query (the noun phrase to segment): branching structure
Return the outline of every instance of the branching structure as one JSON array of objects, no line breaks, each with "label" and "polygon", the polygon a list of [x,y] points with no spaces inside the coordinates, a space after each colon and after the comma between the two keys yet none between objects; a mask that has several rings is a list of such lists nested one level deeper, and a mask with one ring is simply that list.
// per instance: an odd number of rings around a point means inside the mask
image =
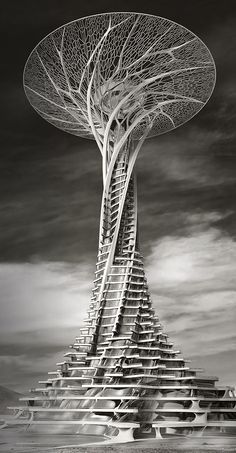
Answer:
[{"label": "branching structure", "polygon": [[64,362],[60,363],[57,371],[26,399],[29,405],[15,408],[19,423],[30,425],[30,429],[37,429],[39,425],[51,430],[103,435],[125,440],[148,436],[162,436],[168,434],[195,434],[217,432],[235,432],[236,398],[230,387],[215,387],[215,377],[201,377],[196,369],[191,369],[169,341],[153,311],[138,243],[137,224],[137,197],[134,165],[139,151],[145,139],[174,129],[193,117],[206,103],[213,89],[215,80],[215,66],[207,47],[192,33],[183,27],[168,20],[150,15],[130,13],[108,13],[89,17],[69,23],[47,36],[34,50],[27,61],[24,77],[26,95],[37,112],[50,123],[72,134],[95,139],[102,155],[103,181],[104,185],[101,211],[98,256],[93,294],[85,324]]}]

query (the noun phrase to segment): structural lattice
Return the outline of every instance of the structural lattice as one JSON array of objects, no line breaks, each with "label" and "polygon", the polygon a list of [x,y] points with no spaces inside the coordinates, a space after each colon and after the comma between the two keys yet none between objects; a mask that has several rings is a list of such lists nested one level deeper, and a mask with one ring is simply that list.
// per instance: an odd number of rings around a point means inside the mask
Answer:
[{"label": "structural lattice", "polygon": [[127,13],[106,13],[77,20],[59,28],[40,42],[28,59],[24,74],[25,91],[30,103],[41,116],[60,129],[75,135],[95,139],[102,156],[103,170],[103,194],[101,208],[98,256],[93,291],[87,318],[67,357],[41,386],[33,390],[31,396],[21,399],[28,404],[16,407],[16,419],[11,423],[21,423],[33,430],[42,429],[52,431],[102,435],[120,440],[176,434],[197,435],[218,433],[235,434],[236,399],[233,388],[215,386],[216,377],[201,376],[200,370],[191,368],[169,340],[153,310],[138,242],[137,219],[137,195],[134,165],[139,151],[146,138],[170,131],[192,118],[207,102],[215,84],[215,66],[210,52],[200,39],[187,29],[166,19],[145,14]]}]

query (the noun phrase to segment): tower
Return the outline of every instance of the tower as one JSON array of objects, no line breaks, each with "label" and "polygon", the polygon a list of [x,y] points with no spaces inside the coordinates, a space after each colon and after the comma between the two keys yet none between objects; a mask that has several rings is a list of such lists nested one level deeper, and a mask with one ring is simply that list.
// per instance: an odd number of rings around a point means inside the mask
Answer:
[{"label": "tower", "polygon": [[215,66],[209,50],[193,33],[174,22],[150,15],[131,13],[106,13],[74,21],[59,28],[41,41],[31,54],[26,64],[24,75],[24,84],[27,97],[37,112],[53,125],[75,135],[95,139],[102,156],[103,186],[98,253],[93,292],[87,317],[78,337],[57,371],[27,398],[21,398],[28,404],[14,408],[18,417],[12,423],[24,424],[31,430],[37,430],[100,435],[124,441],[147,437],[160,437],[170,434],[179,435],[236,434],[236,399],[232,388],[216,386],[214,377],[202,377],[196,369],[191,368],[169,340],[153,310],[144,271],[143,260],[139,249],[137,225],[137,191],[134,165],[140,149],[146,138],[168,132],[186,122],[202,109],[211,94],[215,81]]}]

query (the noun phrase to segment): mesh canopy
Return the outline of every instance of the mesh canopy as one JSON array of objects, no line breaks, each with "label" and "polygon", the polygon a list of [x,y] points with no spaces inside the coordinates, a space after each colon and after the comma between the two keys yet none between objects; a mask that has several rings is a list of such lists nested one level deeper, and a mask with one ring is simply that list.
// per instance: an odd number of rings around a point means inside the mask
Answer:
[{"label": "mesh canopy", "polygon": [[[95,131],[102,138],[111,112],[115,111],[114,121],[119,122],[125,130],[133,123],[131,138],[140,139],[148,125],[149,129],[148,137],[155,136],[171,130],[186,122],[202,108],[211,95],[215,81],[215,68],[213,59],[208,49],[200,39],[184,27],[169,20],[151,15],[135,13],[106,13],[76,20],[57,29],[41,41],[32,52],[27,61],[24,74],[24,83],[26,94],[31,104],[40,115],[52,124],[61,129],[72,134],[93,139]],[[91,131],[91,122],[95,130]]]}]

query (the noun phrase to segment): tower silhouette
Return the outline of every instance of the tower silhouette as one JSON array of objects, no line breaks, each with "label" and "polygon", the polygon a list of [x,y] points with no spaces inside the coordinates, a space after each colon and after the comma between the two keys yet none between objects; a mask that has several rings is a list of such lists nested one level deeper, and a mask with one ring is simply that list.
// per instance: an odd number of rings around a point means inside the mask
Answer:
[{"label": "tower silhouette", "polygon": [[78,337],[57,370],[27,397],[23,398],[24,404],[15,408],[16,417],[11,423],[24,425],[31,430],[37,430],[100,435],[122,441],[148,437],[160,437],[168,435],[189,435],[236,434],[236,400],[233,388],[216,386],[216,378],[199,375],[200,370],[191,368],[169,340],[153,310],[138,241],[137,192],[134,165],[139,151],[146,138],[167,132],[183,124],[200,111],[212,93],[215,81],[215,66],[210,52],[200,39],[187,29],[167,19],[139,13],[105,13],[76,20],[57,29],[40,42],[31,54],[26,64],[24,75],[25,92],[31,104],[40,115],[56,127],[75,135],[95,139],[102,156],[103,182],[98,254],[93,291],[87,317]]}]

